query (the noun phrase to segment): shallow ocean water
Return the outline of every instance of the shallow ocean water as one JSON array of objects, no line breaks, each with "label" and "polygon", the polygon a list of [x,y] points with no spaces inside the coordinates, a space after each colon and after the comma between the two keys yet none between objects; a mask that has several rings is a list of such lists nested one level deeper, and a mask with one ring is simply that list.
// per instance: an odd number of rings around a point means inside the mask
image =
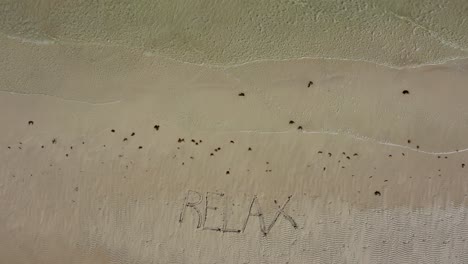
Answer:
[{"label": "shallow ocean water", "polygon": [[397,67],[439,63],[449,60],[468,57],[468,22],[468,2],[463,0],[442,1],[436,0],[426,1],[371,1],[357,0],[327,1],[323,0],[315,1],[296,0],[274,1],[263,0],[255,1],[189,1],[185,0],[163,1],[83,1],[67,0],[27,1],[5,0],[0,3],[0,33],[41,44],[50,43],[62,43],[88,45],[119,46],[146,51],[148,55],[159,55],[181,61],[202,64],[229,65],[261,60],[293,59],[301,57],[361,60]]}]

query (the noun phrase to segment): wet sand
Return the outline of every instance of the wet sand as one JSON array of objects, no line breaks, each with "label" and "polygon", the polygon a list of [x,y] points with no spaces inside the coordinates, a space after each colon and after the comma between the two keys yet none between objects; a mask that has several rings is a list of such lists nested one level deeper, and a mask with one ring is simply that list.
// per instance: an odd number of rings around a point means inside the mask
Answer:
[{"label": "wet sand", "polygon": [[466,210],[468,156],[467,89],[467,60],[457,60],[442,64],[399,69],[361,61],[322,59],[300,59],[255,62],[223,67],[185,63],[146,54],[139,49],[63,44],[41,45],[3,37],[1,57],[5,59],[1,69],[0,129],[0,261],[7,263],[464,263],[468,260]]}]

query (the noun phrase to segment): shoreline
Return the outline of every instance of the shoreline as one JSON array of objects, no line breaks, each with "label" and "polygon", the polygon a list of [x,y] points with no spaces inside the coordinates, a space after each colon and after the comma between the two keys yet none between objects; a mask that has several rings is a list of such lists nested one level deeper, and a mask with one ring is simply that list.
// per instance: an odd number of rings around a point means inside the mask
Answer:
[{"label": "shoreline", "polygon": [[432,66],[441,66],[454,63],[468,61],[468,53],[463,57],[452,57],[442,58],[438,60],[418,64],[396,65],[389,63],[356,58],[336,57],[312,56],[284,58],[271,58],[255,59],[243,62],[235,63],[218,64],[216,63],[198,63],[189,61],[185,61],[162,54],[158,54],[151,50],[146,50],[142,48],[131,46],[116,44],[93,42],[72,41],[62,40],[34,40],[5,34],[0,32],[0,34],[8,39],[16,41],[20,43],[41,46],[47,46],[51,45],[62,46],[91,47],[100,48],[122,48],[128,51],[134,52],[142,54],[142,56],[157,59],[162,59],[173,62],[195,66],[217,69],[226,69],[224,70],[263,63],[270,63],[285,62],[305,60],[328,60],[340,62],[352,62],[373,64],[379,67],[384,67],[397,70],[401,70],[422,68]]}]

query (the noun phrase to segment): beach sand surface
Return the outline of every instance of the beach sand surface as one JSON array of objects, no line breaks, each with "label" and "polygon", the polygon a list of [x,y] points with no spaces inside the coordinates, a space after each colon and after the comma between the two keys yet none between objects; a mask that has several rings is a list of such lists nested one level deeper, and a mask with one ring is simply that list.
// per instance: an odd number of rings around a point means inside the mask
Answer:
[{"label": "beach sand surface", "polygon": [[233,67],[210,67],[151,57],[123,48],[56,45],[38,45],[5,38],[1,57],[11,58],[2,65],[0,107],[0,164],[0,252],[3,263],[464,263],[468,256],[466,210],[468,149],[466,113],[467,61],[459,60],[444,64],[404,69],[396,69],[366,62],[314,59],[257,62]]}]

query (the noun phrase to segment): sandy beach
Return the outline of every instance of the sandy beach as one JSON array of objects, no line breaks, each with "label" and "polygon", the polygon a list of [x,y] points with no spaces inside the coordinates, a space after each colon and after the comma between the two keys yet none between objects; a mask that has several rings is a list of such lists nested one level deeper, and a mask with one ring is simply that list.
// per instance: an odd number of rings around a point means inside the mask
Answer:
[{"label": "sandy beach", "polygon": [[[293,54],[267,49],[254,53],[254,48],[242,54],[239,42],[222,53],[215,44],[210,56],[207,46],[199,46],[202,57],[181,47],[145,46],[148,40],[130,36],[123,42],[112,28],[87,28],[79,35],[73,35],[77,21],[70,18],[62,30],[46,25],[32,29],[14,19],[60,18],[64,11],[82,7],[67,1],[45,1],[18,7],[6,0],[1,10],[11,15],[1,21],[0,118],[0,263],[20,264],[91,263],[442,263],[464,263],[468,261],[467,222],[468,168],[467,75],[466,42],[455,26],[450,37],[437,34],[445,43],[434,37],[436,27],[400,45],[421,49],[405,58],[368,51],[363,58],[364,49],[349,53],[343,49],[305,46]],[[90,38],[91,32],[110,31],[108,40]],[[51,4],[58,4],[62,13],[51,12]],[[364,8],[377,11],[378,3]],[[427,22],[423,16],[413,20],[419,23]],[[302,44],[306,35],[292,40]],[[397,11],[402,7],[388,6],[387,10]],[[145,20],[134,25],[153,24]],[[440,43],[431,45],[425,37]],[[140,18],[151,17],[143,12]],[[35,7],[40,12],[30,14]],[[210,37],[216,39],[217,30]]]}]

